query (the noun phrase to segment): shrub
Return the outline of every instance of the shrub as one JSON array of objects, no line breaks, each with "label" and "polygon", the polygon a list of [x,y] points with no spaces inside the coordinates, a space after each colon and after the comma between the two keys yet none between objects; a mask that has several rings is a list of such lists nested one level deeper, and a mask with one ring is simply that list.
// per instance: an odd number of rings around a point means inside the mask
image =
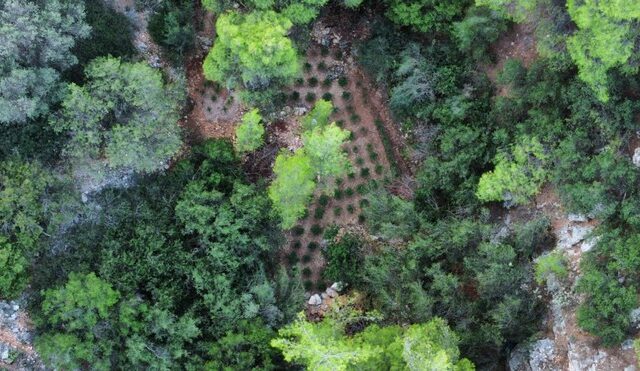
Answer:
[{"label": "shrub", "polygon": [[333,80],[331,78],[327,77],[322,82],[323,87],[328,88],[332,86]]},{"label": "shrub", "polygon": [[338,187],[339,186],[345,181],[341,178],[337,178],[335,179],[335,183]]},{"label": "shrub", "polygon": [[[361,119],[361,118],[357,113],[356,115],[355,113],[350,115],[350,121],[355,124],[360,123]],[[367,130],[364,128],[363,128],[363,129]]]},{"label": "shrub", "polygon": [[303,254],[302,261],[303,263],[307,263],[311,262],[312,258],[311,255],[307,254],[306,254],[304,256]]},{"label": "shrub", "polygon": [[323,218],[325,212],[325,208],[323,207],[317,207],[314,212],[314,218],[319,220]]},{"label": "shrub", "polygon": [[379,155],[375,152],[371,151],[370,153],[369,151],[369,157],[371,161],[376,162],[378,161],[379,157]]},{"label": "shrub", "polygon": [[289,95],[290,100],[294,101],[298,101],[300,98],[300,93],[298,91],[294,91]]},{"label": "shrub", "polygon": [[351,130],[349,137],[349,141],[355,141],[356,137],[354,132],[352,131]]},{"label": "shrub", "polygon": [[341,60],[343,58],[343,54],[342,50],[339,49],[334,52],[334,58],[337,60]]},{"label": "shrub", "polygon": [[342,120],[338,120],[337,122],[336,120],[336,125],[341,128],[345,127],[344,126],[344,121]]},{"label": "shrub", "polygon": [[323,229],[320,225],[316,224],[313,224],[311,228],[311,233],[315,236],[317,236],[321,234],[323,230]]},{"label": "shrub", "polygon": [[347,207],[347,211],[349,214],[353,214],[355,211],[355,207],[351,204],[350,203]]},{"label": "shrub", "polygon": [[318,199],[318,204],[324,207],[327,206],[330,200],[330,197],[324,193],[320,195]]},{"label": "shrub", "polygon": [[312,77],[308,79],[308,85],[311,87],[316,87],[318,84],[318,79],[316,77]]},{"label": "shrub", "polygon": [[343,87],[347,86],[348,82],[348,80],[345,76],[341,76],[338,80],[338,82],[339,86]]},{"label": "shrub", "polygon": [[375,168],[375,172],[377,175],[381,175],[383,173],[384,169],[384,167],[380,164],[376,164]]},{"label": "shrub", "polygon": [[322,61],[318,63],[317,68],[320,71],[325,71],[327,70],[327,66],[325,62],[323,61]]},{"label": "shrub", "polygon": [[295,251],[291,251],[287,256],[287,258],[288,264],[292,266],[298,263],[299,260],[296,252]]},{"label": "shrub", "polygon": [[341,215],[342,211],[342,208],[340,207],[335,207],[333,210],[334,214],[336,217]]},{"label": "shrub", "polygon": [[324,57],[328,56],[330,53],[330,51],[328,47],[324,46],[322,46],[321,49],[321,55]]},{"label": "shrub", "polygon": [[370,176],[370,172],[369,168],[361,168],[360,171],[360,176],[363,178],[368,178]]},{"label": "shrub", "polygon": [[316,94],[312,92],[308,92],[305,97],[305,100],[309,103],[313,103],[316,99]]},{"label": "shrub", "polygon": [[353,180],[354,178],[355,180],[355,174],[354,172],[350,172],[347,176],[348,176],[348,178]]},{"label": "shrub", "polygon": [[352,150],[354,154],[357,154],[359,150],[359,147],[357,146],[353,146]]},{"label": "shrub", "polygon": [[352,96],[350,92],[348,91],[343,91],[341,95],[342,98],[346,101],[350,100]]},{"label": "shrub", "polygon": [[310,268],[309,267],[305,267],[302,271],[302,273],[303,277],[307,278],[311,276],[312,273]]},{"label": "shrub", "polygon": [[333,96],[331,93],[327,92],[323,94],[322,97],[323,100],[330,101],[332,100]]},{"label": "shrub", "polygon": [[296,78],[295,83],[296,86],[300,87],[304,85],[304,79],[302,78]]},{"label": "shrub", "polygon": [[354,190],[350,187],[345,190],[345,195],[348,197],[352,197],[354,194]]},{"label": "shrub", "polygon": [[357,194],[363,195],[367,193],[368,191],[368,190],[365,184],[359,184],[358,186],[357,184],[356,191],[359,193]]},{"label": "shrub", "polygon": [[293,235],[296,236],[300,236],[304,234],[304,227],[297,225],[292,230]]},{"label": "shrub", "polygon": [[319,291],[325,291],[327,287],[326,283],[322,281],[318,281],[320,282],[316,282],[316,289]]},{"label": "shrub", "polygon": [[361,157],[357,157],[355,162],[358,166],[362,166],[364,163],[364,159]]},{"label": "shrub", "polygon": [[309,251],[313,251],[317,249],[319,246],[317,242],[312,242],[314,241],[310,242],[309,243],[307,247]]},{"label": "shrub", "polygon": [[366,137],[368,133],[368,132],[367,128],[363,127],[360,128],[360,135],[361,133],[362,137]]},{"label": "shrub", "polygon": [[337,200],[341,200],[343,197],[343,191],[340,189],[335,189],[334,192],[334,198]]},{"label": "shrub", "polygon": [[355,108],[351,105],[347,105],[345,108],[347,112],[351,114],[355,112]]},{"label": "shrub", "polygon": [[362,252],[362,241],[356,236],[352,234],[346,234],[338,241],[332,241],[327,249],[323,251],[326,262],[326,268],[322,276],[330,280],[336,281],[340,280],[351,285],[358,283],[364,260]]},{"label": "shrub", "polygon": [[360,214],[358,217],[358,221],[361,223],[364,223],[366,220],[366,218],[364,214]]},{"label": "shrub", "polygon": [[310,291],[313,287],[313,283],[309,280],[305,280],[303,283],[304,288],[306,291]]},{"label": "shrub", "polygon": [[304,71],[306,72],[310,72],[312,69],[312,65],[310,63],[306,62],[305,62],[303,66]]},{"label": "shrub", "polygon": [[565,278],[567,275],[567,270],[565,266],[564,258],[561,253],[553,252],[548,254],[541,256],[537,259],[535,267],[535,278],[537,283],[541,285],[546,281],[549,276],[553,274],[559,279]]},{"label": "shrub", "polygon": [[292,242],[291,246],[292,248],[298,250],[296,249],[300,249],[301,245],[301,242],[299,241],[296,241]]}]

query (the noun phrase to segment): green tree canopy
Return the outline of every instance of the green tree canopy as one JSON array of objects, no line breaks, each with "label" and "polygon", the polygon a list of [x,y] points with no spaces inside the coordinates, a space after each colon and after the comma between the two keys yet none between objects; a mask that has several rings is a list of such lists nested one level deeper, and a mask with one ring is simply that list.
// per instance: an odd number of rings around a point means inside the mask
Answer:
[{"label": "green tree canopy", "polygon": [[448,1],[430,0],[385,0],[389,5],[386,15],[390,19],[395,23],[405,26],[409,26],[415,30],[422,33],[447,31],[451,26],[451,22],[463,14],[465,8],[468,2],[467,0],[452,0]]},{"label": "green tree canopy", "polygon": [[297,53],[291,41],[287,38],[287,34],[292,25],[291,21],[284,16],[272,11],[258,11],[247,14],[230,12],[220,15],[216,23],[217,37],[214,45],[205,59],[203,67],[205,77],[210,80],[224,83],[231,88],[241,84],[247,88],[256,90],[267,88],[272,84],[286,82],[298,74],[300,69]]},{"label": "green tree canopy", "polygon": [[60,100],[60,73],[78,61],[70,52],[77,39],[88,36],[90,29],[84,22],[84,7],[82,1],[38,0],[5,0],[0,2],[0,77],[0,123],[23,122],[47,113],[50,105]]},{"label": "green tree canopy", "polygon": [[180,130],[177,124],[181,102],[181,93],[176,86],[163,84],[161,74],[144,63],[127,63],[115,58],[97,58],[86,69],[87,83],[83,86],[70,84],[59,117],[51,121],[55,130],[68,132],[71,137],[64,152],[78,164],[104,163],[111,169],[118,171],[130,171],[146,173],[167,167],[168,161],[179,149],[181,145]]},{"label": "green tree canopy", "polygon": [[[247,0],[241,4],[252,10],[259,10],[263,11],[270,10],[276,11],[284,15],[294,24],[307,24],[316,18],[320,10],[329,0]],[[234,2],[231,0],[203,0],[203,4],[205,8],[213,12],[220,13],[226,10],[234,9]],[[363,0],[355,0],[358,4]],[[354,2],[354,0],[349,0],[349,2]]]},{"label": "green tree canopy", "polygon": [[301,122],[303,130],[308,131],[313,129],[318,126],[319,127],[324,127],[329,121],[330,116],[333,111],[333,104],[329,101],[321,99],[316,102],[312,110],[305,115],[302,119]]},{"label": "green tree canopy", "polygon": [[540,143],[535,137],[522,137],[520,142],[514,145],[510,154],[500,153],[495,158],[495,169],[482,175],[479,182],[476,194],[481,201],[508,201],[517,204],[524,204],[537,193],[547,176],[547,172],[544,167],[549,157]]},{"label": "green tree canopy", "polygon": [[253,109],[243,115],[242,121],[236,128],[236,138],[235,147],[238,152],[249,152],[255,150],[263,144],[264,128],[261,122],[262,118],[257,109]]},{"label": "green tree canopy", "polygon": [[346,154],[342,149],[342,145],[349,139],[350,132],[339,127],[334,123],[324,127],[317,127],[312,130],[303,133],[304,151],[307,155],[314,172],[321,178],[344,175],[350,169],[350,163]]},{"label": "green tree canopy", "polygon": [[311,160],[303,150],[297,150],[293,155],[285,153],[279,154],[276,158],[273,170],[275,177],[268,190],[269,196],[273,203],[275,209],[281,217],[283,228],[291,228],[295,223],[305,212],[308,203],[316,187],[315,179],[315,172]]}]

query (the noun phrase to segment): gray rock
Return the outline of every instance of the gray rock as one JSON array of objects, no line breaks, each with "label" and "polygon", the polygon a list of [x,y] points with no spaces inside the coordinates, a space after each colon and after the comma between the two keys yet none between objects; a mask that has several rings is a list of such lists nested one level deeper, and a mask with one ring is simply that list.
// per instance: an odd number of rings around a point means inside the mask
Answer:
[{"label": "gray rock", "polygon": [[322,304],[322,299],[320,295],[316,294],[315,294],[311,296],[308,302],[309,305],[314,305],[316,306]]},{"label": "gray rock", "polygon": [[561,229],[559,239],[558,246],[562,249],[569,249],[578,243],[584,240],[589,233],[594,229],[590,226],[569,226]]},{"label": "gray rock", "polygon": [[637,167],[640,167],[640,147],[639,147],[635,149],[634,152],[632,159],[633,164]]},{"label": "gray rock", "polygon": [[634,328],[639,329],[640,329],[640,308],[636,308],[630,312],[630,316],[631,324]]},{"label": "gray rock", "polygon": [[514,348],[511,352],[509,356],[508,365],[510,371],[532,371],[528,361],[529,353],[528,349],[524,344],[520,344]]},{"label": "gray rock", "polygon": [[319,294],[321,295],[321,298],[323,301],[328,299],[329,297],[329,295],[328,294],[323,292],[324,293]]},{"label": "gray rock", "polygon": [[588,220],[586,216],[582,214],[572,214],[572,213],[567,215],[567,219],[572,222],[587,222]]},{"label": "gray rock", "polygon": [[584,241],[582,243],[580,247],[581,251],[583,252],[587,252],[591,251],[596,244],[598,240],[598,239],[594,237],[595,238],[588,238]]},{"label": "gray rock", "polygon": [[305,107],[295,107],[293,110],[294,115],[298,116],[302,116],[306,114],[307,112],[307,108]]},{"label": "gray rock", "polygon": [[339,293],[340,292],[344,289],[344,284],[341,282],[335,282],[329,287]]},{"label": "gray rock", "polygon": [[633,339],[626,339],[621,345],[621,349],[624,350],[629,350],[633,349]]},{"label": "gray rock", "polygon": [[558,370],[554,360],[556,355],[555,343],[550,339],[546,338],[535,342],[530,350],[529,363],[532,371]]},{"label": "gray rock", "polygon": [[326,293],[329,297],[334,298],[338,296],[338,294],[332,287],[326,289]]}]

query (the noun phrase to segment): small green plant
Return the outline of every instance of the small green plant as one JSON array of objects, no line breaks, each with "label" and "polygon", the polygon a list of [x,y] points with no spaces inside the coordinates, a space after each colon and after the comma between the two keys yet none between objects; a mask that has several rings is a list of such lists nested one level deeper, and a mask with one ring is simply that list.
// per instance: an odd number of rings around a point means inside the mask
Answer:
[{"label": "small green plant", "polygon": [[300,236],[304,234],[304,227],[297,225],[292,230],[293,235],[296,236]]},{"label": "small green plant", "polygon": [[312,273],[310,268],[309,267],[305,267],[302,271],[302,273],[303,277],[307,278],[311,276]]},{"label": "small green plant", "polygon": [[369,157],[371,161],[376,162],[378,161],[379,157],[379,156],[376,152],[370,151],[369,153]]},{"label": "small green plant", "polygon": [[368,178],[370,176],[370,172],[369,168],[364,167],[366,168],[360,168],[360,176],[363,178]]},{"label": "small green plant", "polygon": [[325,62],[323,61],[322,61],[318,63],[317,68],[320,71],[325,71],[327,70],[327,66]]},{"label": "small green plant", "polygon": [[291,247],[296,250],[301,248],[301,242],[299,241],[294,241],[293,243],[292,241]]},{"label": "small green plant", "polygon": [[303,283],[304,288],[306,291],[310,291],[313,287],[313,283],[309,280],[305,280]]},{"label": "small green plant", "polygon": [[328,47],[324,46],[322,46],[320,51],[322,56],[325,57],[329,55],[330,53],[330,51]]},{"label": "small green plant", "polygon": [[362,137],[366,137],[368,133],[368,132],[367,128],[363,127],[361,127],[360,130],[359,130]]},{"label": "small green plant", "polygon": [[310,242],[309,243],[307,247],[309,251],[313,251],[317,249],[319,246],[317,242],[312,242],[314,241]]},{"label": "small green plant", "polygon": [[359,201],[359,204],[362,209],[363,208],[367,207],[369,204],[369,200],[364,198]]},{"label": "small green plant", "polygon": [[341,95],[341,96],[345,101],[349,101],[350,100],[352,96],[350,92],[348,91],[343,91]]},{"label": "small green plant", "polygon": [[316,224],[313,224],[311,228],[311,233],[315,236],[317,236],[321,234],[323,230],[323,229],[320,225]]},{"label": "small green plant", "polygon": [[212,95],[211,97],[211,101],[214,102],[219,98],[215,95]]},{"label": "small green plant", "polygon": [[295,81],[295,85],[299,87],[303,86],[304,84],[304,79],[302,78],[297,78]]},{"label": "small green plant", "polygon": [[306,72],[310,72],[312,69],[312,65],[310,63],[306,62],[305,62],[303,66],[304,71]]},{"label": "small green plant", "polygon": [[347,105],[345,108],[348,113],[353,114],[355,112],[355,108],[351,105]]},{"label": "small green plant", "polygon": [[326,193],[325,195],[324,193],[320,195],[318,199],[318,204],[324,207],[327,206],[330,200],[330,198]]},{"label": "small green plant", "polygon": [[315,219],[319,220],[323,218],[325,212],[325,208],[323,207],[317,207],[314,212],[314,219]]},{"label": "small green plant", "polygon": [[343,197],[343,191],[340,189],[335,189],[334,192],[334,198],[337,200],[341,200]]},{"label": "small green plant", "polygon": [[312,258],[311,255],[307,254],[306,254],[304,256],[303,254],[302,261],[303,263],[307,263],[311,262]]},{"label": "small green plant", "polygon": [[313,103],[316,99],[316,94],[312,92],[308,92],[305,97],[305,101],[307,101],[309,103]]},{"label": "small green plant", "polygon": [[382,174],[384,171],[384,167],[380,164],[376,164],[375,169],[375,173],[378,175],[382,175]]},{"label": "small green plant", "polygon": [[341,76],[338,80],[338,82],[339,86],[344,87],[348,85],[348,80],[345,76]]},{"label": "small green plant", "polygon": [[361,117],[357,114],[354,113],[350,115],[350,121],[355,124],[360,123],[361,119]]},{"label": "small green plant", "polygon": [[359,150],[359,147],[357,146],[353,146],[352,150],[353,152],[353,153],[357,154]]},{"label": "small green plant", "polygon": [[323,84],[323,87],[328,88],[332,86],[333,82],[333,80],[331,78],[327,77],[323,80],[322,86]]},{"label": "small green plant", "polygon": [[568,273],[565,264],[565,260],[562,254],[558,252],[554,252],[541,256],[537,259],[535,267],[535,279],[538,284],[543,284],[548,278],[552,274],[556,276],[557,278],[562,279],[566,277]]},{"label": "small green plant", "polygon": [[353,214],[355,211],[355,207],[351,204],[349,204],[346,209],[349,214]]},{"label": "small green plant", "polygon": [[350,187],[346,189],[345,190],[345,195],[348,197],[352,197],[354,194],[354,190]]},{"label": "small green plant", "polygon": [[342,185],[344,181],[342,178],[336,178],[335,180],[335,184],[338,186]]},{"label": "small green plant", "polygon": [[318,84],[318,79],[316,77],[312,77],[307,80],[309,86],[312,87],[316,87]]},{"label": "small green plant", "polygon": [[356,137],[354,132],[352,130],[350,133],[349,140],[351,141],[355,141]]},{"label": "small green plant", "polygon": [[342,120],[338,120],[337,122],[336,120],[336,125],[341,128],[345,127],[344,126],[344,121]]},{"label": "small green plant", "polygon": [[348,176],[348,178],[353,180],[354,178],[355,180],[355,174],[354,172],[350,172],[347,176]]},{"label": "small green plant", "polygon": [[364,223],[366,220],[366,218],[364,214],[359,214],[358,219],[358,220],[360,223]]},{"label": "small green plant", "polygon": [[287,260],[289,265],[292,266],[298,263],[299,260],[296,252],[295,251],[291,251],[287,256]]},{"label": "small green plant", "polygon": [[361,157],[357,157],[355,161],[358,166],[362,166],[364,163],[364,159]]},{"label": "small green plant", "polygon": [[300,93],[298,91],[294,91],[290,94],[289,99],[293,101],[298,101],[300,98]]},{"label": "small green plant", "polygon": [[322,291],[326,290],[327,286],[328,285],[324,282],[320,281],[321,282],[316,282],[316,288],[318,291]]},{"label": "small green plant", "polygon": [[335,207],[333,210],[334,214],[336,217],[340,216],[342,212],[342,208],[340,207]]},{"label": "small green plant", "polygon": [[333,96],[331,93],[327,92],[323,94],[322,97],[323,100],[330,101],[332,100]]},{"label": "small green plant", "polygon": [[334,58],[337,60],[341,60],[343,58],[343,54],[342,50],[339,49],[334,52]]},{"label": "small green plant", "polygon": [[365,184],[359,184],[356,188],[357,193],[361,195],[367,194],[368,190]]}]

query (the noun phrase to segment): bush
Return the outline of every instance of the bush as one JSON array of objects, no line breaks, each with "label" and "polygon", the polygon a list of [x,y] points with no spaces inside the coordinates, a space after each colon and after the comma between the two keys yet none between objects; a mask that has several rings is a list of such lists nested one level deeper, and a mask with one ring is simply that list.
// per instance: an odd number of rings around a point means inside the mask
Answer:
[{"label": "bush", "polygon": [[323,218],[325,212],[325,208],[323,207],[317,207],[314,212],[314,218],[319,220]]},{"label": "bush", "polygon": [[378,176],[379,175],[383,174],[384,170],[384,167],[380,164],[376,164],[375,168],[375,172]]},{"label": "bush", "polygon": [[316,77],[312,77],[308,79],[308,85],[311,87],[317,87],[318,83],[318,79]]},{"label": "bush", "polygon": [[330,52],[329,48],[325,46],[321,46],[321,52],[320,50],[321,56],[325,57],[329,55],[330,53]]},{"label": "bush", "polygon": [[305,280],[303,283],[304,288],[306,291],[310,291],[313,287],[313,283],[309,280]]},{"label": "bush", "polygon": [[336,178],[335,181],[336,186],[339,186],[343,184],[344,180],[341,178]]},{"label": "bush", "polygon": [[369,192],[365,184],[360,184],[356,187],[356,192],[357,190],[358,194],[363,195]]},{"label": "bush", "polygon": [[299,241],[294,241],[293,243],[292,241],[291,247],[296,250],[301,248],[301,242]]},{"label": "bush", "polygon": [[364,223],[366,220],[366,218],[364,214],[360,214],[358,217],[358,221],[361,223]]},{"label": "bush", "polygon": [[341,76],[340,78],[339,76],[338,82],[339,86],[344,87],[348,85],[348,80],[345,76]]},{"label": "bush", "polygon": [[359,150],[359,147],[357,146],[353,146],[352,150],[354,154],[357,154]]},{"label": "bush", "polygon": [[181,60],[195,45],[195,29],[193,24],[194,14],[193,2],[174,0],[164,2],[160,10],[152,15],[149,21],[148,28],[150,34],[154,41],[164,47],[171,57],[176,61]]},{"label": "bush", "polygon": [[304,84],[304,79],[302,78],[296,78],[295,83],[296,86],[298,87],[302,87]]},{"label": "bush", "polygon": [[311,228],[311,232],[314,236],[318,236],[318,235],[322,234],[323,230],[323,229],[320,225],[316,224],[313,224]]},{"label": "bush", "polygon": [[356,236],[352,234],[346,234],[338,241],[332,241],[326,249],[322,251],[326,261],[326,268],[322,275],[327,279],[333,281],[340,281],[352,285],[357,284],[360,280],[360,274],[364,261],[362,251],[362,241]]},{"label": "bush", "polygon": [[319,246],[317,242],[313,242],[313,241],[309,243],[307,247],[309,251],[313,251],[317,249]]},{"label": "bush", "polygon": [[334,214],[336,217],[340,216],[342,212],[342,208],[340,207],[335,207],[333,210]]},{"label": "bush", "polygon": [[336,125],[341,128],[344,128],[344,124],[345,124],[343,120],[338,120],[337,122],[336,120]]},{"label": "bush", "polygon": [[289,265],[292,266],[298,263],[299,260],[296,252],[295,251],[291,251],[287,256],[287,260]]},{"label": "bush", "polygon": [[348,197],[352,197],[354,194],[354,190],[350,187],[345,190],[345,195]]},{"label": "bush", "polygon": [[378,161],[379,157],[379,156],[376,152],[372,151],[371,150],[368,154],[371,161],[376,162]]},{"label": "bush", "polygon": [[298,101],[300,98],[300,93],[298,91],[294,91],[289,95],[290,100],[294,101]]},{"label": "bush", "polygon": [[332,86],[333,82],[333,80],[331,78],[327,77],[323,80],[322,86],[323,84],[323,87],[328,88]]},{"label": "bush", "polygon": [[312,92],[308,92],[305,97],[305,100],[309,103],[313,103],[316,99],[316,94]]},{"label": "bush", "polygon": [[303,254],[302,261],[303,263],[307,263],[311,262],[312,258],[311,255],[307,254],[306,254],[304,256]]},{"label": "bush", "polygon": [[318,63],[317,68],[320,71],[325,71],[327,70],[327,66],[325,62],[323,61],[322,61]]},{"label": "bush", "polygon": [[559,279],[564,279],[567,275],[567,270],[565,266],[564,258],[561,253],[557,252],[553,252],[539,257],[536,262],[535,269],[535,278],[537,283],[541,285],[545,282],[550,275],[555,275]]},{"label": "bush", "polygon": [[343,197],[343,192],[342,190],[337,188],[337,189],[334,190],[334,198],[337,200],[341,200]]},{"label": "bush", "polygon": [[347,211],[349,214],[353,214],[355,211],[355,207],[351,204],[350,203],[347,207]]},{"label": "bush", "polygon": [[[350,121],[355,124],[359,123],[361,121],[361,117],[357,114],[356,115],[355,113],[350,115]],[[363,129],[367,130],[364,128],[363,128]]]},{"label": "bush", "polygon": [[370,176],[370,172],[369,168],[361,168],[360,171],[360,176],[363,178],[368,178]]},{"label": "bush", "polygon": [[323,100],[330,101],[332,100],[333,96],[331,93],[327,92],[323,94],[322,97]]},{"label": "bush", "polygon": [[354,172],[350,172],[347,176],[348,176],[348,178],[353,180],[354,178],[355,180],[355,174]]},{"label": "bush", "polygon": [[307,278],[311,276],[312,273],[310,268],[309,267],[305,267],[302,271],[302,273],[303,277]]},{"label": "bush", "polygon": [[357,157],[355,162],[356,162],[357,165],[360,166],[364,165],[364,159],[361,157]]},{"label": "bush", "polygon": [[306,72],[310,72],[312,69],[312,65],[310,63],[306,62],[305,62],[303,66],[304,71]]},{"label": "bush", "polygon": [[341,96],[345,101],[349,101],[350,100],[352,96],[350,92],[348,91],[343,91],[341,95]]},{"label": "bush", "polygon": [[318,204],[321,206],[326,207],[328,204],[330,200],[330,197],[324,193],[320,195],[318,199]]},{"label": "bush", "polygon": [[334,58],[337,60],[342,60],[343,56],[343,54],[342,50],[338,49],[339,50],[336,50],[334,54]]},{"label": "bush", "polygon": [[303,235],[305,231],[303,226],[297,225],[292,230],[293,235],[295,236],[299,236]]},{"label": "bush", "polygon": [[359,201],[359,204],[361,208],[366,208],[370,203],[368,199],[364,199],[364,198]]}]

